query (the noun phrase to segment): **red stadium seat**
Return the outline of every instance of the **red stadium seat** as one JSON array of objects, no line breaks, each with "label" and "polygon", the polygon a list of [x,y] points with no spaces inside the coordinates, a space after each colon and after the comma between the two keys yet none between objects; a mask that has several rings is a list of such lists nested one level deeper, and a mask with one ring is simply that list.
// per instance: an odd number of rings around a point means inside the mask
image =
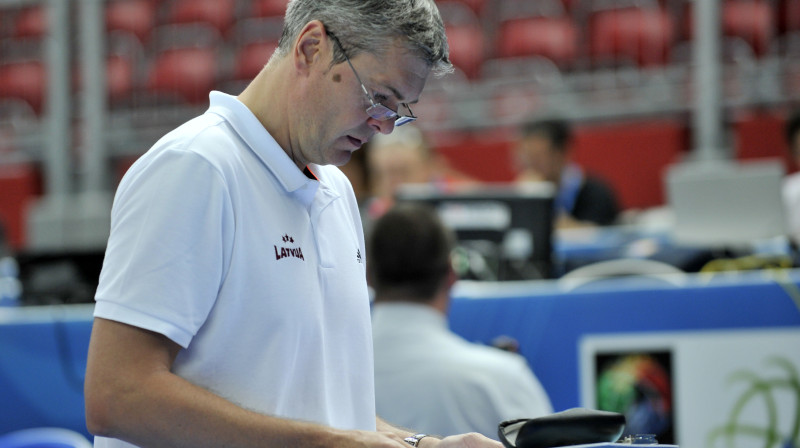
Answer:
[{"label": "red stadium seat", "polygon": [[288,0],[252,0],[252,8],[251,17],[283,17],[285,13]]},{"label": "red stadium seat", "polygon": [[631,61],[642,67],[663,65],[669,61],[671,49],[675,41],[675,25],[672,17],[660,8],[634,8],[596,11],[592,14],[589,21],[589,32],[590,50],[595,64],[601,66],[616,65],[624,61]]},{"label": "red stadium seat", "polygon": [[480,16],[485,12],[484,9],[485,5],[490,1],[488,0],[439,0],[435,3],[440,6],[448,3],[458,3],[466,6],[472,10],[472,11]]},{"label": "red stadium seat", "polygon": [[485,59],[486,43],[483,26],[477,15],[466,5],[460,2],[444,2],[438,5],[445,27],[450,49],[450,59],[454,66],[470,79],[476,78],[480,72],[480,68]]},{"label": "red stadium seat", "polygon": [[257,41],[247,43],[237,52],[234,64],[233,79],[240,81],[245,80],[250,80],[258,74],[267,62],[278,45],[278,41]]},{"label": "red stadium seat", "polygon": [[[113,54],[106,59],[106,90],[109,102],[114,103],[118,103],[130,98],[135,91],[134,61],[129,55]],[[75,91],[81,90],[83,85],[83,74],[79,65],[76,65],[73,69],[73,87]]]},{"label": "red stadium seat", "polygon": [[110,103],[117,102],[127,99],[133,94],[135,88],[134,63],[131,58],[121,55],[113,55],[108,58],[106,70],[107,82],[107,90]]},{"label": "red stadium seat", "polygon": [[513,57],[541,56],[549,59],[562,68],[572,65],[577,57],[578,47],[578,31],[572,20],[567,17],[529,17],[504,20],[499,27],[496,52],[498,57],[506,58]]},{"label": "red stadium seat", "polygon": [[174,0],[164,23],[171,24],[202,23],[209,25],[217,30],[221,35],[225,35],[234,22],[235,16],[234,12],[235,0]]},{"label": "red stadium seat", "polygon": [[46,73],[43,63],[37,60],[26,60],[0,65],[0,98],[11,98],[25,101],[36,113],[41,113],[47,84]]},{"label": "red stadium seat", "polygon": [[157,54],[150,69],[147,81],[147,87],[149,91],[157,95],[166,96],[174,96],[190,104],[199,104],[207,101],[208,94],[215,86],[216,79],[217,59],[216,51],[209,47],[184,47],[182,48],[169,48]]},{"label": "red stadium seat", "polygon": [[767,158],[780,158],[789,173],[796,169],[784,135],[784,129],[786,117],[773,111],[744,111],[737,114],[734,120],[733,130],[735,138],[735,157],[740,160]]},{"label": "red stadium seat", "polygon": [[[777,31],[777,27],[770,0],[725,0],[721,5],[721,24],[723,36],[737,38],[747,43],[754,56],[762,56],[767,52]],[[686,11],[686,22],[687,38],[692,39],[694,35],[694,5],[688,4]],[[790,3],[797,3],[796,0],[790,0]]]},{"label": "red stadium seat", "polygon": [[226,85],[229,80],[231,85],[226,86],[226,91],[233,92],[238,90],[255,77],[262,69],[276,49],[282,32],[283,19],[279,17],[264,16],[266,17],[256,17],[239,20],[232,31],[228,42],[233,50],[231,68],[230,73],[226,73]]},{"label": "red stadium seat", "polygon": [[454,66],[465,74],[468,78],[473,79],[479,75],[481,66],[484,61],[485,42],[482,28],[477,25],[449,25],[445,27],[450,49],[450,59]]},{"label": "red stadium seat", "polygon": [[768,1],[760,0],[731,0],[723,2],[722,19],[723,34],[741,38],[750,44],[756,56],[764,55],[767,51],[775,34],[775,26],[772,8]]},{"label": "red stadium seat", "polygon": [[779,24],[779,33],[787,33],[800,31],[800,3],[796,0],[780,0],[778,9]]},{"label": "red stadium seat", "polygon": [[28,7],[19,11],[14,19],[12,25],[13,29],[12,36],[18,38],[36,38],[43,37],[47,32],[48,28],[46,8],[43,6]]},{"label": "red stadium seat", "polygon": [[156,23],[156,3],[152,0],[118,0],[108,2],[105,9],[106,27],[108,32],[117,31],[127,32],[137,37],[141,43],[145,43],[149,41],[150,34]]}]

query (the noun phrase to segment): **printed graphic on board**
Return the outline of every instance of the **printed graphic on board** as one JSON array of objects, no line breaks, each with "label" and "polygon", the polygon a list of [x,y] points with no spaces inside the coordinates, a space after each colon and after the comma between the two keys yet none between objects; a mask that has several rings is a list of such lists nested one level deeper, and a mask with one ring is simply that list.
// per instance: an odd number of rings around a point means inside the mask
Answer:
[{"label": "printed graphic on board", "polygon": [[626,428],[623,435],[654,434],[659,444],[673,444],[675,440],[674,433],[672,370],[671,352],[667,351],[639,352],[598,354],[596,359],[597,397],[598,409],[622,413],[626,416]]},{"label": "printed graphic on board", "polygon": [[581,406],[623,412],[628,420],[626,434],[656,433],[659,444],[674,444],[688,448],[800,448],[800,328],[779,329],[739,329],[588,335],[580,342],[581,390]]}]

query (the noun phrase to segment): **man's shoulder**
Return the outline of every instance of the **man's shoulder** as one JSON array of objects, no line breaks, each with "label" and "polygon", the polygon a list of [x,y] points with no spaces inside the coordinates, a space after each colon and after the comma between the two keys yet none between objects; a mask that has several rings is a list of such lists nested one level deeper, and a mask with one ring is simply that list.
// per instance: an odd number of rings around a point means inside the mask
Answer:
[{"label": "man's shoulder", "polygon": [[485,372],[494,372],[502,376],[511,374],[515,374],[521,370],[527,370],[527,362],[522,355],[479,343],[464,341],[461,351],[457,351],[461,363],[466,364],[462,367],[468,367],[474,369],[478,369]]},{"label": "man's shoulder", "polygon": [[238,145],[240,140],[236,138],[236,133],[228,126],[223,118],[215,114],[205,113],[186,122],[171,131],[158,140],[148,152],[152,155],[167,151],[174,153],[195,154],[211,162],[220,162],[232,156],[231,148]]},{"label": "man's shoulder", "polygon": [[195,117],[181,124],[165,134],[154,143],[148,152],[152,155],[154,153],[165,150],[196,150],[199,148],[211,148],[218,147],[222,141],[230,139],[231,134],[224,126],[220,126],[224,120],[217,116],[212,114],[205,113],[205,114]]},{"label": "man's shoulder", "polygon": [[215,142],[222,140],[228,141],[235,137],[235,133],[227,124],[226,120],[218,115],[207,112],[190,120],[175,129],[167,135],[175,139],[180,139],[208,146],[213,147]]}]

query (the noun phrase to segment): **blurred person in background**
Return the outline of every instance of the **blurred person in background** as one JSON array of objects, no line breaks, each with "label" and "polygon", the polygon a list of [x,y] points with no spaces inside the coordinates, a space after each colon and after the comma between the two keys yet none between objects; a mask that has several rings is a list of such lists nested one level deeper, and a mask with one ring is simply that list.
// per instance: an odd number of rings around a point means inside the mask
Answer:
[{"label": "blurred person in background", "polygon": [[371,189],[370,185],[371,179],[369,171],[367,168],[366,151],[362,146],[362,149],[353,153],[349,161],[345,164],[339,167],[351,183],[359,206],[363,206],[371,197]]},{"label": "blurred person in background", "polygon": [[548,396],[522,356],[493,347],[470,343],[449,330],[447,323],[451,287],[457,278],[450,263],[455,237],[443,224],[433,208],[418,203],[399,203],[375,221],[367,242],[369,283],[374,288],[373,329],[375,356],[376,402],[379,414],[398,425],[417,428],[421,431],[444,435],[475,431],[496,439],[498,424],[502,421],[518,418],[532,418],[552,413],[552,407]]},{"label": "blurred person in background", "polygon": [[572,131],[568,121],[557,118],[550,119],[532,119],[522,124],[519,129],[519,137],[513,148],[513,158],[517,175],[516,182],[536,182],[545,181],[554,184],[557,189],[555,200],[556,212],[555,228],[566,228],[592,226],[604,226],[616,224],[620,211],[615,192],[605,181],[587,174],[582,168],[570,160],[572,140]]},{"label": "blurred person in background", "polygon": [[[786,212],[789,222],[789,226],[790,234],[795,244],[800,243],[800,171],[785,177],[783,188],[783,194]],[[785,136],[792,159],[796,166],[800,168],[800,108],[790,115],[785,124]]]},{"label": "blurred person in background", "polygon": [[293,0],[288,3],[282,38],[268,63],[238,97],[211,91],[209,111],[168,133],[132,165],[118,187],[112,211],[111,230],[97,292],[85,381],[86,421],[98,447],[162,446],[179,447],[437,447],[501,448],[500,444],[475,433],[439,439],[397,428],[376,416],[369,294],[366,282],[364,237],[353,188],[339,169],[371,137],[414,119],[410,106],[418,99],[429,75],[451,71],[443,23],[432,0]]},{"label": "blurred person in background", "polygon": [[400,128],[388,135],[378,135],[368,143],[366,148],[367,168],[369,173],[371,197],[367,210],[369,217],[374,219],[380,216],[394,204],[394,196],[400,186],[406,184],[430,185],[443,190],[457,184],[469,184],[477,181],[451,167],[445,158],[435,153],[419,128],[411,125]]}]

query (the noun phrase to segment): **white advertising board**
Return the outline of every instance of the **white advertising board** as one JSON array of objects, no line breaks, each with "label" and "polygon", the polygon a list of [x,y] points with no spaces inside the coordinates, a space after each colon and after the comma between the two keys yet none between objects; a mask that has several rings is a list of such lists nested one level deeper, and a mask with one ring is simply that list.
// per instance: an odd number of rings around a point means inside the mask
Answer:
[{"label": "white advertising board", "polygon": [[580,341],[579,361],[582,407],[625,412],[632,433],[660,433],[659,442],[694,448],[794,448],[800,445],[800,328],[763,330],[753,329],[695,332],[635,333],[608,335],[589,335]]}]

